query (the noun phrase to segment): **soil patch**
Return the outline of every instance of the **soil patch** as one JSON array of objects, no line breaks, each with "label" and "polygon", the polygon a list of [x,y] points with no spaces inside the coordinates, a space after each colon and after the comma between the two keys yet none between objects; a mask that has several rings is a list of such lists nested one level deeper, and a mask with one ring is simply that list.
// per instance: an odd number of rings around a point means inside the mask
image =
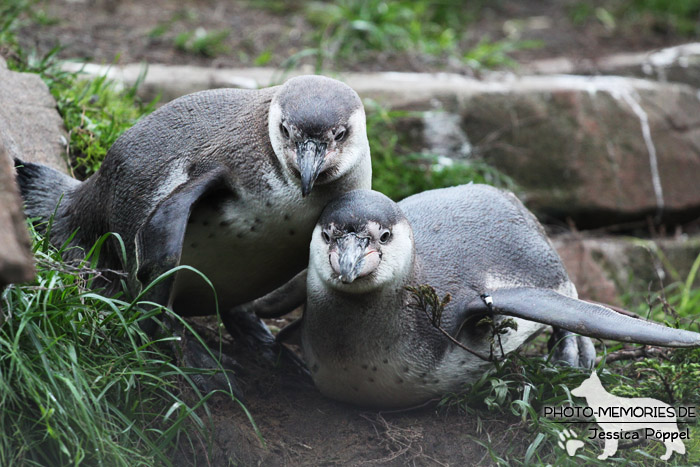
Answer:
[{"label": "soil patch", "polygon": [[[214,441],[208,453],[203,444],[196,446],[193,453],[186,447],[178,465],[259,465],[359,465],[372,464],[395,465],[466,465],[491,464],[492,460],[486,449],[474,440],[488,437],[495,449],[512,452],[517,457],[523,454],[538,433],[527,433],[524,426],[516,439],[508,428],[519,423],[513,416],[480,412],[480,421],[453,408],[438,408],[436,401],[412,410],[383,412],[364,409],[330,400],[319,393],[308,376],[299,373],[295,367],[285,364],[273,367],[261,361],[254,351],[224,336],[226,354],[234,356],[242,368],[237,377],[245,397],[245,405],[255,421],[265,444],[259,439],[241,407],[234,401],[219,395],[210,402],[214,425]],[[215,337],[214,320],[198,318],[195,322],[196,330],[211,340]]]},{"label": "soil patch", "polygon": [[[304,17],[303,2],[227,2],[219,0],[155,0],[147,2],[132,0],[56,0],[43,5],[45,19],[42,24],[32,23],[21,30],[19,36],[23,46],[44,53],[59,45],[63,47],[58,56],[69,59],[85,59],[100,63],[128,63],[137,62],[196,65],[214,67],[280,66],[291,56],[318,46],[309,36],[313,28]],[[503,39],[541,41],[541,47],[514,51],[510,55],[522,64],[537,59],[565,56],[575,62],[582,60],[592,61],[613,53],[646,50],[680,43],[685,39],[658,25],[653,18],[639,19],[631,25],[621,21],[612,29],[590,14],[575,24],[573,10],[583,2],[576,0],[504,0],[497,2],[486,2],[459,45],[460,51],[465,52],[485,39],[496,41]],[[463,62],[409,52],[392,53],[378,51],[333,64],[327,61],[326,66],[349,70],[450,71],[469,73],[473,71]],[[228,31],[228,36],[213,44],[224,48],[208,57],[200,53],[178,49],[175,42],[184,34],[196,33],[198,29],[207,32]],[[612,1],[585,2],[592,11],[599,5],[611,5]],[[299,63],[313,64],[314,58],[308,57]]]}]

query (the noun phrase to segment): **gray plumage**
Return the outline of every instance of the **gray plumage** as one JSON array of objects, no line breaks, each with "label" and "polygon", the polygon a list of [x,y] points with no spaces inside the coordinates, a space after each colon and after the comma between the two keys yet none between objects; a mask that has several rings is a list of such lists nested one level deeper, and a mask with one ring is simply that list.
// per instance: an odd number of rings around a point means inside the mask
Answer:
[{"label": "gray plumage", "polygon": [[555,352],[555,358],[574,365],[591,366],[595,356],[590,338],[575,336],[565,329],[589,335],[674,346],[700,346],[700,334],[667,328],[624,316],[603,306],[580,301],[562,263],[537,220],[513,195],[485,185],[468,185],[424,192],[410,197],[397,204],[379,193],[363,190],[348,193],[330,203],[322,215],[312,237],[306,307],[300,326],[305,360],[320,391],[331,397],[363,405],[384,406],[408,406],[458,389],[481,376],[490,364],[454,345],[433,325],[405,286],[432,285],[440,298],[449,293],[452,299],[443,311],[441,325],[449,334],[483,355],[489,355],[489,328],[476,326],[475,318],[490,313],[486,302],[492,300],[494,313],[515,316],[519,328],[501,336],[505,352],[514,351],[550,323],[558,327],[552,340],[564,338]]},{"label": "gray plumage", "polygon": [[[126,247],[126,265],[121,260],[117,241],[109,241],[101,257],[101,266],[129,271],[130,289],[135,293],[155,277],[180,263],[192,265],[208,275],[217,289],[219,306],[227,308],[257,298],[289,280],[307,265],[308,242],[317,218],[328,200],[348,190],[370,187],[371,167],[362,104],[356,93],[342,82],[318,76],[295,77],[281,86],[257,90],[219,89],[195,93],[175,100],[147,116],[122,135],[110,149],[99,171],[83,183],[42,166],[19,162],[18,177],[28,216],[48,220],[62,195],[52,226],[51,241],[59,246],[77,229],[73,244],[88,249],[104,232],[118,232]],[[209,285],[192,273],[184,271],[154,292],[153,299],[162,304],[172,304],[179,313],[210,314],[216,305]],[[337,139],[339,128],[346,129],[347,135]],[[68,254],[80,256],[79,249]]]}]

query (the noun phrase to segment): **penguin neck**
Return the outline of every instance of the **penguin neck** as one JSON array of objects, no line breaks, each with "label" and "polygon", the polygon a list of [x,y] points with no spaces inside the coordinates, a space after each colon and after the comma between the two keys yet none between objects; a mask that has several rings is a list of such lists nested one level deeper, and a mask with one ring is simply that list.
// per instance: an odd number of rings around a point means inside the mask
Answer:
[{"label": "penguin neck", "polygon": [[345,293],[333,288],[327,288],[320,293],[309,294],[303,320],[302,339],[305,343],[307,356],[310,352],[318,357],[339,363],[356,358],[364,358],[370,355],[376,355],[380,352],[392,352],[397,343],[397,336],[404,335],[406,325],[402,305],[406,295],[402,285],[396,283],[395,286],[384,287],[365,293],[357,294]]},{"label": "penguin neck", "polygon": [[[331,320],[337,319],[345,326],[351,325],[360,328],[368,327],[387,330],[400,326],[405,319],[402,311],[407,309],[406,304],[410,297],[406,287],[414,283],[414,266],[416,258],[414,253],[407,267],[402,274],[393,274],[391,282],[387,282],[372,289],[361,291],[356,290],[351,292],[330,286],[314,273],[309,275],[309,284],[321,290],[309,293],[309,303],[314,310],[319,310],[324,316],[332,314]],[[324,310],[337,310],[353,310],[340,315],[336,313],[329,313]]]}]

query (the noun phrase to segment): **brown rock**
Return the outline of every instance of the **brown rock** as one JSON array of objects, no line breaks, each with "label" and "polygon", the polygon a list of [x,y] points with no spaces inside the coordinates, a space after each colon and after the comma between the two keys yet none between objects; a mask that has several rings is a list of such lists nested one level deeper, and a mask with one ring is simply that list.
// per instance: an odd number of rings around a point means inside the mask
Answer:
[{"label": "brown rock", "polygon": [[29,237],[22,208],[21,200],[16,186],[14,165],[10,159],[7,152],[0,142],[0,290],[10,283],[29,281],[34,277],[34,270]]},{"label": "brown rock", "polygon": [[[656,292],[672,284],[686,281],[694,262],[700,253],[700,236],[658,239],[652,240],[618,236],[594,237],[578,234],[568,234],[555,237],[553,242],[582,298],[608,303],[615,305],[619,304],[619,298],[632,292],[638,295],[630,297],[634,303],[644,303],[646,296],[645,291]],[[693,287],[700,285],[700,274],[695,279]]]},{"label": "brown rock", "polygon": [[571,217],[580,227],[594,226],[664,214],[666,220],[688,219],[700,213],[700,185],[696,182],[700,169],[700,102],[691,88],[681,85],[660,84],[642,80],[613,77],[541,77],[541,79],[520,81],[524,88],[519,88],[517,80],[506,92],[478,94],[467,101],[463,108],[463,126],[481,157],[513,178],[523,188],[526,204],[537,213],[561,219]]},{"label": "brown rock", "polygon": [[606,274],[602,267],[594,260],[590,245],[585,242],[578,236],[560,238],[556,243],[557,250],[573,283],[576,287],[580,298],[614,305],[621,305],[619,295],[615,284]]},{"label": "brown rock", "polygon": [[26,161],[41,163],[67,173],[68,168],[64,158],[67,141],[62,119],[58,113],[55,102],[46,85],[37,74],[16,72],[8,70],[5,62],[0,56],[0,142],[11,159],[16,157]]}]

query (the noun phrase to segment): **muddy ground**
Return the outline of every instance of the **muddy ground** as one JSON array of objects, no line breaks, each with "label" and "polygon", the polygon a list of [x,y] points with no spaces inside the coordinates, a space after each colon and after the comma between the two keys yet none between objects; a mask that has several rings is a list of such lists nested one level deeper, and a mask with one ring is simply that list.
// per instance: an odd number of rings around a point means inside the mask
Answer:
[{"label": "muddy ground", "polygon": [[[488,453],[475,439],[489,439],[496,450],[512,448],[523,454],[538,433],[528,433],[523,426],[515,437],[506,428],[519,422],[513,417],[482,412],[482,424],[456,410],[439,409],[433,404],[416,410],[395,413],[370,411],[334,402],[321,396],[306,377],[286,368],[272,368],[257,364],[245,350],[227,348],[242,366],[239,376],[247,406],[265,441],[263,446],[239,404],[218,395],[210,402],[215,426],[214,444],[207,450],[201,442],[192,449],[188,445],[173,456],[178,465],[345,465],[379,464],[394,465],[461,465],[494,464]],[[189,64],[216,67],[253,66],[269,53],[265,66],[279,66],[289,57],[314,45],[307,37],[310,26],[304,18],[298,2],[292,2],[293,7],[260,8],[266,2],[227,2],[222,0],[178,1],[170,0],[54,0],[43,5],[42,24],[31,23],[20,31],[21,45],[44,52],[61,44],[60,57],[86,59],[97,62]],[[638,30],[622,27],[612,32],[598,21],[592,20],[578,26],[571,24],[569,9],[577,2],[550,0],[504,1],[490,3],[470,29],[463,46],[472,46],[488,35],[493,41],[505,37],[505,21],[515,19],[522,26],[521,39],[542,39],[543,47],[515,52],[512,56],[523,63],[533,59],[565,56],[571,59],[594,59],[616,52],[629,52],[676,44],[684,40],[667,31]],[[361,61],[347,61],[338,65],[351,70],[402,70],[421,71],[444,70],[471,73],[464,64],[411,54],[387,54],[378,52]],[[178,33],[198,28],[231,30],[231,34],[224,42],[229,51],[210,57],[179,50],[173,44]]]}]

